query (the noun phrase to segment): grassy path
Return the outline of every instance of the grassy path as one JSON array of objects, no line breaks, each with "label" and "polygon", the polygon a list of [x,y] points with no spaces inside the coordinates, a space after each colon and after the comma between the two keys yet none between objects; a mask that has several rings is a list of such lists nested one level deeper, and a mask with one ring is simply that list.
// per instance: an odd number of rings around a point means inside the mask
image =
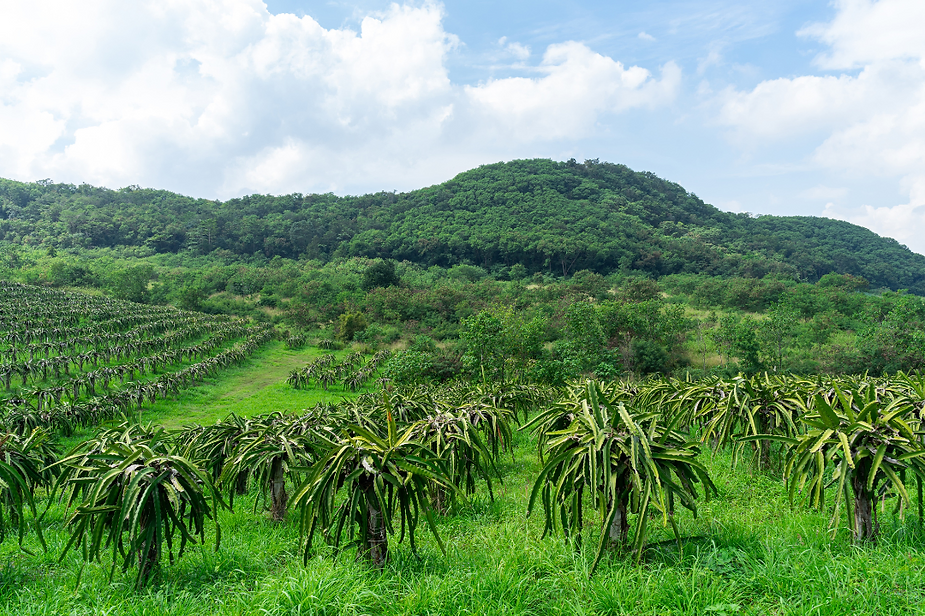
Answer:
[{"label": "grassy path", "polygon": [[333,401],[357,396],[335,384],[328,393],[322,390],[295,390],[284,382],[292,370],[300,368],[317,357],[331,352],[315,349],[287,350],[282,342],[275,341],[268,344],[242,364],[222,371],[217,377],[209,378],[201,385],[185,390],[178,396],[159,401],[141,414],[141,421],[152,421],[169,429],[195,423],[209,425],[233,412],[244,417],[278,411],[298,411],[323,401]]}]

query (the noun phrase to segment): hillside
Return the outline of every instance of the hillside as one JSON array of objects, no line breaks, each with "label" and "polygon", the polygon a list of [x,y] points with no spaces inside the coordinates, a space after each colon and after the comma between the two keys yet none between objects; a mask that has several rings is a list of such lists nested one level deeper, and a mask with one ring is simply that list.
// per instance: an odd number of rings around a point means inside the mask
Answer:
[{"label": "hillside", "polygon": [[566,275],[585,269],[603,273],[618,271],[656,276],[679,273],[760,277],[773,272],[814,282],[829,271],[865,277],[873,287],[904,288],[925,296],[925,257],[851,223],[811,217],[758,217],[722,212],[676,184],[620,165],[592,161],[523,160],[482,166],[435,186],[409,192],[340,197],[330,194],[272,196],[254,195],[222,202],[190,198],[166,191],[131,187],[118,190],[47,182],[29,183],[0,180],[0,241],[69,248],[137,246],[156,253],[187,251],[202,255],[220,249],[246,258],[254,255],[320,259],[355,256],[384,257],[430,265],[476,264],[487,269],[520,263],[529,270]]}]

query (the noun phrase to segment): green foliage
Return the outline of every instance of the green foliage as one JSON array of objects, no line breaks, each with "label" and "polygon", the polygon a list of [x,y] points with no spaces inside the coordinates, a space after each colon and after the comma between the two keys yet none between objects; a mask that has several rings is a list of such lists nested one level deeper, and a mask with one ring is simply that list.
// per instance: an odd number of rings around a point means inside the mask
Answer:
[{"label": "green foliage", "polygon": [[[441,462],[452,485],[460,492],[470,496],[476,492],[476,480],[485,480],[489,496],[493,501],[492,475],[501,481],[501,475],[496,465],[501,441],[511,442],[512,434],[511,425],[513,417],[512,412],[475,402],[456,409],[445,403],[438,403],[428,416],[416,424],[418,432],[417,436]],[[457,491],[434,485],[431,496],[434,507],[441,512],[447,512]]]},{"label": "green foliage", "polygon": [[[386,422],[381,431],[373,427],[349,426],[346,435],[329,450],[311,469],[307,479],[297,490],[293,499],[293,506],[299,509],[305,561],[310,557],[314,534],[320,531],[331,544],[340,550],[353,546],[376,567],[383,568],[388,557],[388,536],[398,534],[400,542],[407,531],[412,550],[416,552],[415,531],[423,517],[442,550],[443,545],[437,530],[429,498],[432,487],[454,488],[443,467],[443,463],[420,438],[415,424],[402,429],[387,408]],[[345,530],[348,541],[343,543]]]},{"label": "green foliage", "polygon": [[433,366],[433,356],[427,352],[410,349],[393,353],[383,366],[382,376],[392,382],[399,385],[410,385],[423,383],[429,380],[428,376]]},{"label": "green foliage", "polygon": [[632,545],[638,561],[644,548],[650,506],[659,511],[665,524],[670,523],[680,541],[674,518],[676,502],[696,513],[696,483],[702,482],[707,493],[717,491],[704,466],[696,460],[699,449],[656,412],[646,411],[624,403],[611,395],[612,390],[599,383],[589,382],[583,386],[572,388],[567,399],[539,414],[528,426],[546,432],[543,436],[545,463],[532,489],[528,507],[528,515],[541,497],[545,518],[544,536],[560,527],[569,535],[580,541],[587,499],[600,516],[600,536],[592,574],[607,547],[624,549],[629,543],[629,512],[637,513],[637,523]]},{"label": "green foliage", "polygon": [[665,372],[668,366],[669,356],[666,350],[660,345],[652,340],[642,339],[637,339],[632,341],[632,348],[633,364],[635,371],[642,375],[647,375],[655,373]]},{"label": "green foliage", "polygon": [[[232,460],[234,454],[243,436],[251,431],[251,422],[244,418],[231,414],[221,421],[205,427],[194,427],[186,429],[178,441],[179,449],[183,456],[199,465],[203,469],[209,473],[214,482],[218,481],[227,463]],[[247,469],[244,479],[246,479],[250,469]]]},{"label": "green foliage", "polygon": [[91,269],[83,264],[61,259],[53,261],[49,267],[48,278],[50,282],[56,286],[88,286],[97,283],[97,277]]},{"label": "green foliage", "polygon": [[604,277],[597,273],[586,270],[581,270],[572,276],[569,284],[570,288],[579,293],[584,294],[594,299],[604,299],[607,295],[610,285]]},{"label": "green foliage", "polygon": [[799,318],[797,311],[787,304],[779,302],[767,310],[765,314],[765,319],[758,324],[758,337],[763,356],[767,359],[763,362],[773,371],[781,371],[786,364],[786,354],[795,334],[795,326]]},{"label": "green foliage", "polygon": [[393,262],[388,260],[378,260],[367,267],[364,273],[362,287],[366,291],[380,287],[388,287],[400,284],[400,279],[395,270],[395,266]]},{"label": "green foliage", "polygon": [[[310,466],[317,460],[323,445],[317,431],[321,426],[312,421],[302,422],[278,413],[274,413],[249,423],[236,439],[234,452],[222,470],[219,482],[229,493],[231,499],[240,489],[241,475],[249,475],[258,487],[258,496],[253,504],[256,513],[262,494],[265,503],[269,499],[271,517],[276,521],[283,521],[288,510],[288,494],[286,488],[287,481],[298,483],[298,477],[293,475],[294,469]],[[220,444],[224,441],[222,432],[216,435]]]},{"label": "green foliage", "polygon": [[[62,470],[55,488],[69,493],[68,508],[74,508],[67,521],[71,536],[62,553],[62,558],[73,547],[80,548],[85,561],[100,560],[104,550],[112,548],[112,572],[121,558],[123,571],[135,564],[138,568],[135,586],[142,587],[156,570],[165,552],[173,559],[175,536],[179,535],[178,557],[182,555],[187,544],[205,541],[205,519],[214,519],[215,513],[223,504],[209,477],[191,462],[175,452],[163,431],[123,424],[120,428],[104,432],[96,439],[81,444],[58,463]],[[216,526],[216,549],[220,535]]]},{"label": "green foliage", "polygon": [[[925,294],[925,259],[892,241],[849,223],[822,218],[733,215],[716,209],[678,185],[648,173],[635,172],[625,166],[595,161],[516,160],[472,169],[444,183],[411,192],[339,197],[332,194],[250,195],[222,202],[190,198],[160,190],[136,189],[116,191],[84,185],[0,181],[0,241],[13,246],[29,236],[61,252],[104,247],[135,256],[184,254],[184,259],[207,255],[210,260],[271,260],[275,257],[327,261],[347,257],[375,258],[449,267],[455,280],[477,281],[498,266],[520,265],[528,272],[567,276],[583,270],[605,276],[613,272],[651,277],[679,274],[700,274],[758,280],[770,275],[815,281],[832,272],[865,278],[873,288],[905,289]],[[779,298],[746,286],[730,290],[728,305],[750,310],[766,308]],[[228,292],[247,296],[263,288],[235,283]],[[15,270],[23,264],[9,252],[6,261]]]},{"label": "green foliage", "polygon": [[659,299],[661,292],[659,285],[655,280],[637,277],[631,277],[625,281],[620,287],[617,295],[620,300],[624,302],[635,303],[648,302],[654,300]]},{"label": "green foliage", "polygon": [[532,360],[540,356],[542,346],[543,325],[539,319],[528,320],[521,314],[516,313],[510,307],[496,308],[485,310],[462,321],[460,337],[466,344],[466,349],[462,359],[464,367],[470,371],[475,378],[495,380],[503,384],[508,380],[522,378],[529,367]]},{"label": "green foliage", "polygon": [[[597,308],[598,320],[609,347],[613,348],[619,356],[623,367],[626,371],[640,375],[669,370],[678,362],[678,353],[689,324],[681,305],[669,304],[658,298],[651,298],[647,292],[649,280],[632,282],[625,299],[621,301],[604,301]],[[633,284],[641,287],[633,290]],[[593,344],[590,340],[583,344]]]},{"label": "green foliage", "polygon": [[362,313],[354,312],[347,312],[340,315],[337,322],[337,337],[343,342],[347,342],[352,341],[357,333],[363,331],[367,326],[367,321],[365,317]]},{"label": "green foliage", "polygon": [[[27,438],[8,433],[0,435],[0,543],[6,538],[11,526],[14,527],[21,547],[28,528],[26,513],[30,512],[33,518],[37,518],[34,494],[39,487],[49,487],[54,476],[43,469],[53,461],[56,453],[47,433],[40,429],[36,429]],[[40,523],[37,519],[34,528],[40,542],[45,545]]]},{"label": "green foliage", "polygon": [[605,341],[605,335],[594,306],[590,302],[578,301],[569,305],[564,316],[565,324],[565,344],[559,346],[560,352],[564,359],[573,361],[579,365],[581,371],[588,371],[602,360]]},{"label": "green foliage", "polygon": [[802,420],[808,431],[794,438],[777,437],[791,447],[784,471],[791,501],[799,494],[820,509],[825,505],[824,488],[835,484],[835,506],[832,521],[834,531],[842,503],[846,506],[855,541],[875,539],[878,533],[877,504],[889,497],[896,497],[898,512],[913,502],[906,483],[913,478],[920,482],[925,478],[925,451],[919,404],[885,404],[875,383],[862,381],[849,386],[834,384],[832,393],[816,393]]},{"label": "green foliage", "polygon": [[206,291],[200,287],[190,286],[185,286],[176,292],[175,297],[176,305],[183,310],[200,311],[203,309],[203,304],[207,296]]},{"label": "green foliage", "polygon": [[149,265],[137,265],[114,271],[109,276],[109,288],[115,298],[140,303],[146,303],[149,297],[148,283],[154,275],[154,268]]},{"label": "green foliage", "polygon": [[728,362],[733,357],[739,357],[742,362],[741,369],[749,373],[761,371],[764,367],[760,357],[761,347],[758,336],[758,328],[753,318],[749,316],[741,318],[731,314],[727,314],[719,320],[718,327],[711,335]]},{"label": "green foliage", "polygon": [[[686,386],[682,400],[686,403],[692,405],[685,420],[688,424],[701,424],[701,440],[713,442],[715,448],[734,443],[733,461],[740,455],[743,439],[763,434],[772,434],[785,437],[795,437],[799,432],[797,422],[808,391],[812,384],[794,377],[779,377],[765,374],[746,377],[741,375],[722,381],[711,379]],[[770,442],[759,441],[755,448],[757,467],[767,469],[771,462]]]},{"label": "green foliage", "polygon": [[881,307],[869,307],[866,316],[866,325],[859,333],[859,349],[866,367],[875,372],[894,372],[900,370],[910,371],[925,368],[925,305],[921,300],[902,294],[888,297],[889,303]]},{"label": "green foliage", "polygon": [[463,358],[464,365],[471,370],[483,372],[489,378],[499,378],[503,383],[504,373],[504,354],[505,350],[504,325],[501,319],[487,311],[483,311],[478,314],[463,321],[462,326],[461,338],[466,342],[466,352]]}]

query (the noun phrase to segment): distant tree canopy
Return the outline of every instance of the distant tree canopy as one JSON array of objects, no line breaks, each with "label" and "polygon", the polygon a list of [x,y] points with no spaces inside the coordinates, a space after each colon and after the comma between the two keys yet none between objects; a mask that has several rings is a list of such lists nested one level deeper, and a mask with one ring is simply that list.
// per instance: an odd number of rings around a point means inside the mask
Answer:
[{"label": "distant tree canopy", "polygon": [[365,291],[380,287],[387,287],[397,285],[400,281],[400,277],[396,274],[394,262],[389,261],[377,261],[370,265],[365,271],[362,286]]},{"label": "distant tree canopy", "polygon": [[332,194],[251,195],[223,202],[185,197],[167,191],[129,187],[118,190],[50,182],[24,183],[0,179],[0,243],[40,245],[55,249],[137,247],[141,252],[210,254],[317,259],[321,261],[352,256],[401,260],[427,265],[472,267],[465,275],[480,272],[518,277],[537,272],[566,276],[582,270],[600,274],[616,272],[653,277],[687,273],[758,278],[773,274],[814,282],[833,272],[864,278],[874,288],[907,289],[925,295],[925,258],[892,241],[849,223],[822,218],[758,216],[720,212],[677,184],[614,163],[535,160],[484,165],[436,186],[399,194],[386,192],[341,198]]}]

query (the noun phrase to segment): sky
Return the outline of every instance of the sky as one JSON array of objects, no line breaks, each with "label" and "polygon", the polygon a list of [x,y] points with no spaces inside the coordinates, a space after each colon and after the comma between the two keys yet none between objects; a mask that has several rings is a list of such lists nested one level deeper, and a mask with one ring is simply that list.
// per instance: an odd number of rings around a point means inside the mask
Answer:
[{"label": "sky", "polygon": [[197,197],[224,199],[251,193],[333,192],[339,195],[411,190],[441,182],[478,165],[523,158],[592,159],[623,164],[674,181],[720,209],[757,214],[828,216],[863,225],[925,255],[925,0],[804,0],[494,1],[266,0],[0,0],[0,177],[119,187],[131,185],[166,189]]}]

